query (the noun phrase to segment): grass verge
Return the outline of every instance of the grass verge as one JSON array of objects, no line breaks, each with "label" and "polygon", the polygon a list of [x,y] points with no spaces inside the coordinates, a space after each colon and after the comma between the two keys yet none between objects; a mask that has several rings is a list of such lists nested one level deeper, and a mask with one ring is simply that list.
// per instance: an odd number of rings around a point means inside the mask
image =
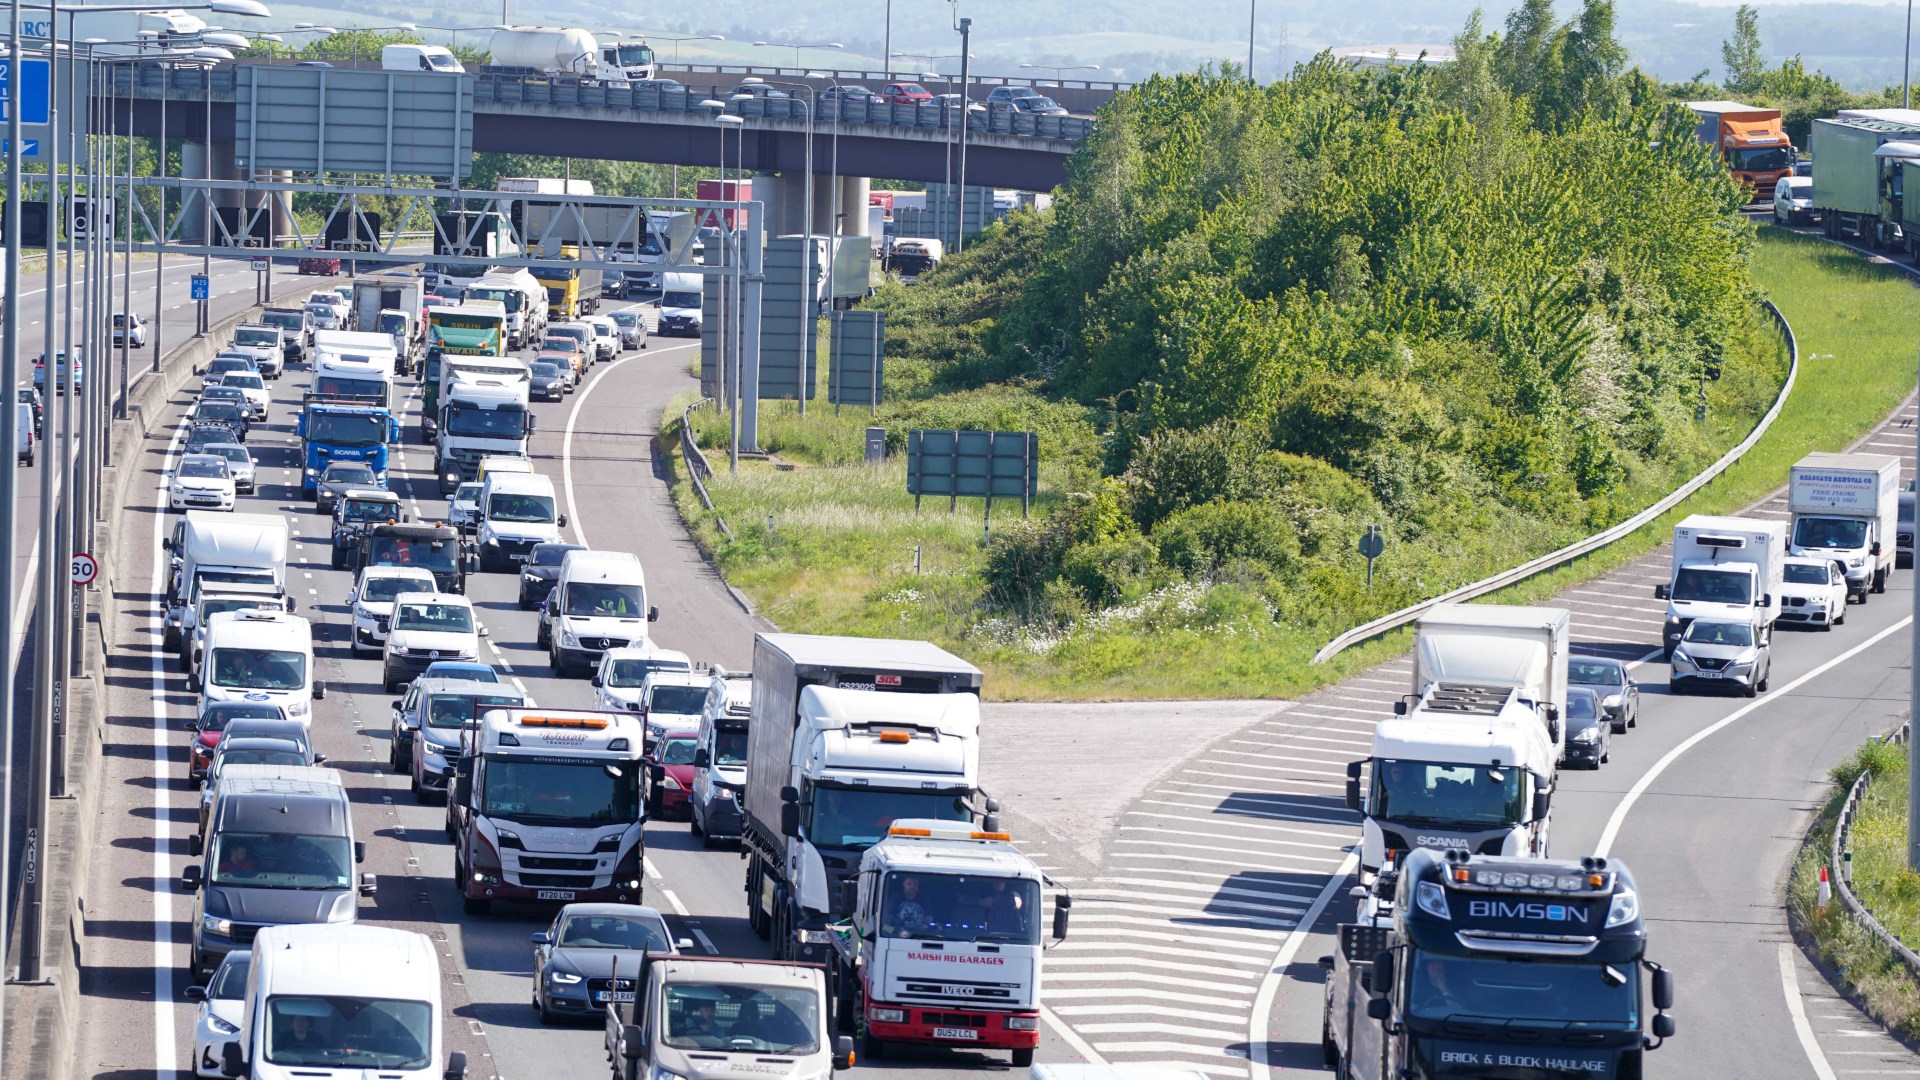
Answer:
[{"label": "grass verge", "polygon": [[1788,906],[1796,931],[1811,944],[1817,956],[1837,972],[1857,1000],[1874,1019],[1909,1039],[1920,1038],[1920,984],[1883,942],[1850,918],[1837,898],[1823,908],[1818,901],[1818,870],[1828,862],[1838,814],[1848,791],[1863,770],[1872,773],[1849,835],[1853,886],[1857,895],[1886,928],[1910,947],[1920,947],[1920,876],[1906,865],[1906,802],[1908,771],[1905,747],[1873,741],[1832,770],[1835,786],[1796,860],[1788,887]]},{"label": "grass verge", "polygon": [[[933,504],[916,513],[899,458],[874,467],[859,464],[865,426],[878,423],[898,442],[909,426],[1038,430],[1046,448],[1036,513],[1046,514],[1067,491],[1085,490],[1097,480],[1098,438],[1090,413],[1017,385],[929,397],[902,395],[870,421],[865,410],[813,404],[805,418],[786,402],[763,405],[760,438],[775,462],[744,462],[739,477],[718,476],[710,491],[737,536],[728,543],[685,484],[675,489],[680,511],[721,571],[776,624],[795,631],[929,638],[967,656],[987,670],[989,695],[1015,699],[1293,697],[1405,650],[1400,634],[1351,649],[1322,667],[1307,662],[1332,631],[1313,623],[1275,619],[1248,591],[1180,585],[1090,616],[1052,639],[982,611],[979,569],[985,545],[980,502],[963,502],[959,514]],[[1790,464],[1811,450],[1841,448],[1888,415],[1914,386],[1909,329],[1920,320],[1920,293],[1899,273],[1819,240],[1763,226],[1755,247],[1755,280],[1794,325],[1803,354],[1799,383],[1777,422],[1745,458],[1682,508],[1605,551],[1505,591],[1500,602],[1534,602],[1623,564],[1663,542],[1685,513],[1733,513],[1781,485]],[[1424,596],[1559,546],[1567,538],[1487,529],[1495,537],[1464,558],[1473,565],[1431,565]],[[696,413],[696,436],[704,447],[724,446],[724,417]],[[1689,474],[1646,478],[1632,496],[1642,506]],[[1767,401],[1716,402],[1715,415],[1757,418]],[[1710,458],[1742,438],[1748,427],[1730,424],[1715,432]],[[996,522],[1018,515],[1017,505],[996,505]]]}]

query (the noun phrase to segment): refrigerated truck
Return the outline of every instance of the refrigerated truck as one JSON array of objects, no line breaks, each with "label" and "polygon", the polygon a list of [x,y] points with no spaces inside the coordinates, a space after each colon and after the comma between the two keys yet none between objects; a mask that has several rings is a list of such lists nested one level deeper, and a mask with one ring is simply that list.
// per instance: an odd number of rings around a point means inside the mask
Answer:
[{"label": "refrigerated truck", "polygon": [[1383,903],[1363,903],[1359,917],[1338,927],[1336,952],[1319,960],[1328,975],[1324,985],[1322,1046],[1325,1062],[1340,1080],[1400,1080],[1407,1077],[1585,1077],[1636,1080],[1646,1074],[1644,1056],[1675,1034],[1672,974],[1646,958],[1647,933],[1639,889],[1626,864],[1614,859],[1540,860],[1415,849],[1379,883]]},{"label": "refrigerated truck", "polygon": [[1705,618],[1753,624],[1769,637],[1778,613],[1776,605],[1784,575],[1787,529],[1786,522],[1692,514],[1675,526],[1670,581],[1654,588],[1654,597],[1668,601],[1663,633],[1663,648],[1669,659],[1687,626],[1696,619]]},{"label": "refrigerated truck", "polygon": [[1437,684],[1517,691],[1518,700],[1533,711],[1555,749],[1555,761],[1565,753],[1564,717],[1571,647],[1570,612],[1560,608],[1486,604],[1440,604],[1416,620],[1412,676],[1413,700],[1424,699]]},{"label": "refrigerated truck", "polygon": [[632,904],[642,903],[643,813],[641,796],[642,732],[638,720],[627,713],[529,708],[489,708],[465,731],[447,805],[446,827],[454,847],[454,881],[468,915],[486,914],[496,899],[543,904],[601,901]]},{"label": "refrigerated truck", "polygon": [[1788,489],[1790,520],[1788,554],[1822,558],[1840,564],[1846,577],[1850,596],[1865,604],[1869,593],[1882,593],[1897,559],[1898,510],[1901,491],[1901,460],[1888,455],[1812,452],[1790,468]]},{"label": "refrigerated truck", "polygon": [[177,648],[186,607],[199,584],[233,585],[278,595],[284,594],[289,532],[285,517],[273,514],[258,514],[188,510],[162,545],[171,558],[171,572],[163,630],[163,647]]},{"label": "refrigerated truck", "polygon": [[746,854],[749,925],[762,937],[772,939],[775,958],[821,959],[826,953],[818,941],[798,941],[800,931],[816,930],[851,913],[860,857],[899,817],[967,821],[979,818],[979,669],[929,642],[765,633],[755,636],[747,774],[743,800],[743,849]]}]

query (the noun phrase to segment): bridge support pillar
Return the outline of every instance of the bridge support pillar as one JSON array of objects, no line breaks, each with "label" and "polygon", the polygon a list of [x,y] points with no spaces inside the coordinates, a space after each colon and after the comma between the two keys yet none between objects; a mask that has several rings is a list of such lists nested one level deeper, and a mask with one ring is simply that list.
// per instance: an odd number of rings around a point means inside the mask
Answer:
[{"label": "bridge support pillar", "polygon": [[841,219],[831,231],[840,235],[851,236],[867,236],[869,231],[867,210],[871,185],[870,179],[862,176],[839,176],[836,180],[839,195],[838,210]]},{"label": "bridge support pillar", "polygon": [[[806,231],[816,234],[868,235],[867,210],[871,182],[867,177],[840,176],[818,176],[814,177],[811,222],[804,224],[805,178],[801,173],[762,173],[755,176],[753,182],[754,195],[768,206],[770,235],[789,235]],[[836,212],[841,216],[837,226],[834,220]]]}]

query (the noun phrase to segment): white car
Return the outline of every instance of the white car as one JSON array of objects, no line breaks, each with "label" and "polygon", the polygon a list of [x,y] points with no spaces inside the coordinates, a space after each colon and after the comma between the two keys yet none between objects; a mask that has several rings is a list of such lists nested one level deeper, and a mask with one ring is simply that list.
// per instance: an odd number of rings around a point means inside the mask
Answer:
[{"label": "white car", "polygon": [[387,638],[395,598],[404,593],[437,593],[437,585],[431,572],[422,567],[370,566],[364,569],[348,599],[352,617],[351,649],[354,654],[381,651]]},{"label": "white car", "polygon": [[698,728],[711,681],[710,673],[656,671],[647,675],[639,692],[639,712],[645,724],[644,746],[650,750],[667,732],[692,731]]},{"label": "white car", "polygon": [[585,315],[578,320],[592,327],[594,334],[594,343],[598,360],[609,361],[617,358],[622,349],[623,339],[620,327],[610,315]]},{"label": "white car", "polygon": [[169,484],[169,505],[174,510],[203,509],[233,511],[236,499],[236,486],[224,457],[211,454],[195,453],[182,456]]},{"label": "white car", "polygon": [[240,390],[244,396],[251,418],[260,421],[267,420],[272,395],[266,386],[264,377],[256,372],[231,371],[222,375],[219,385]]},{"label": "white car", "polygon": [[228,464],[228,470],[238,492],[244,494],[253,494],[256,489],[256,465],[249,450],[245,446],[235,443],[206,445],[200,452],[225,458]]},{"label": "white car", "polygon": [[282,331],[278,326],[255,325],[242,325],[235,330],[229,349],[252,357],[262,375],[268,378],[276,378],[282,373],[284,366],[284,348]]},{"label": "white car", "polygon": [[238,1037],[244,1005],[245,990],[250,968],[251,952],[246,949],[237,949],[227,953],[206,985],[189,987],[186,992],[187,997],[198,1002],[194,1040],[195,1050],[194,1073],[199,1077],[222,1078],[222,1047]]},{"label": "white car", "polygon": [[330,290],[321,290],[311,293],[307,301],[308,305],[318,304],[327,306],[333,310],[339,329],[348,329],[351,317],[351,304],[347,297],[336,291]]},{"label": "white car", "polygon": [[144,348],[147,343],[146,323],[137,315],[126,313],[114,313],[112,328],[112,344],[119,347],[124,341],[130,348]]},{"label": "white car", "polygon": [[1844,572],[1839,563],[1828,559],[1813,557],[1788,557],[1783,562],[1783,581],[1779,589],[1778,623],[1812,625],[1828,631],[1845,621],[1849,592]]},{"label": "white car", "polygon": [[1772,211],[1774,220],[1777,224],[1800,224],[1811,220],[1814,214],[1812,201],[1813,193],[1813,179],[1808,176],[1786,176],[1777,182],[1773,195]]},{"label": "white car", "polygon": [[482,487],[479,482],[462,482],[449,498],[448,523],[466,533],[478,531],[478,502]]},{"label": "white car", "polygon": [[[639,713],[642,687],[648,676],[655,672],[691,673],[694,666],[686,653],[657,647],[650,640],[646,645],[607,649],[603,655],[591,683],[595,689],[595,709]],[[709,679],[703,675],[700,681],[703,694]],[[700,705],[696,703],[693,712],[697,723]]]},{"label": "white car", "polygon": [[385,692],[394,693],[433,663],[440,660],[473,661],[478,659],[479,639],[487,631],[478,625],[471,601],[466,596],[423,592],[412,592],[395,595],[392,615],[383,653],[382,685]]}]

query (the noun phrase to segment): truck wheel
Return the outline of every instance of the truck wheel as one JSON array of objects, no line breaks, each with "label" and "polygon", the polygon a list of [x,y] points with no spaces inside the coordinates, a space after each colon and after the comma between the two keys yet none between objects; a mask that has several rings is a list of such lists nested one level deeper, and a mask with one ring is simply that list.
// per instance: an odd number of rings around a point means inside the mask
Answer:
[{"label": "truck wheel", "polygon": [[1884,567],[1875,571],[1872,581],[1871,592],[1882,595],[1885,591],[1885,584],[1887,576],[1887,572]]},{"label": "truck wheel", "polygon": [[865,1025],[861,1023],[859,1038],[859,1052],[861,1057],[874,1060],[883,1060],[886,1056],[885,1043],[881,1040],[874,1037],[871,1032]]},{"label": "truck wheel", "polygon": [[1011,1053],[1011,1063],[1015,1068],[1028,1069],[1033,1063],[1036,1052],[1034,1048],[1014,1049]]}]

